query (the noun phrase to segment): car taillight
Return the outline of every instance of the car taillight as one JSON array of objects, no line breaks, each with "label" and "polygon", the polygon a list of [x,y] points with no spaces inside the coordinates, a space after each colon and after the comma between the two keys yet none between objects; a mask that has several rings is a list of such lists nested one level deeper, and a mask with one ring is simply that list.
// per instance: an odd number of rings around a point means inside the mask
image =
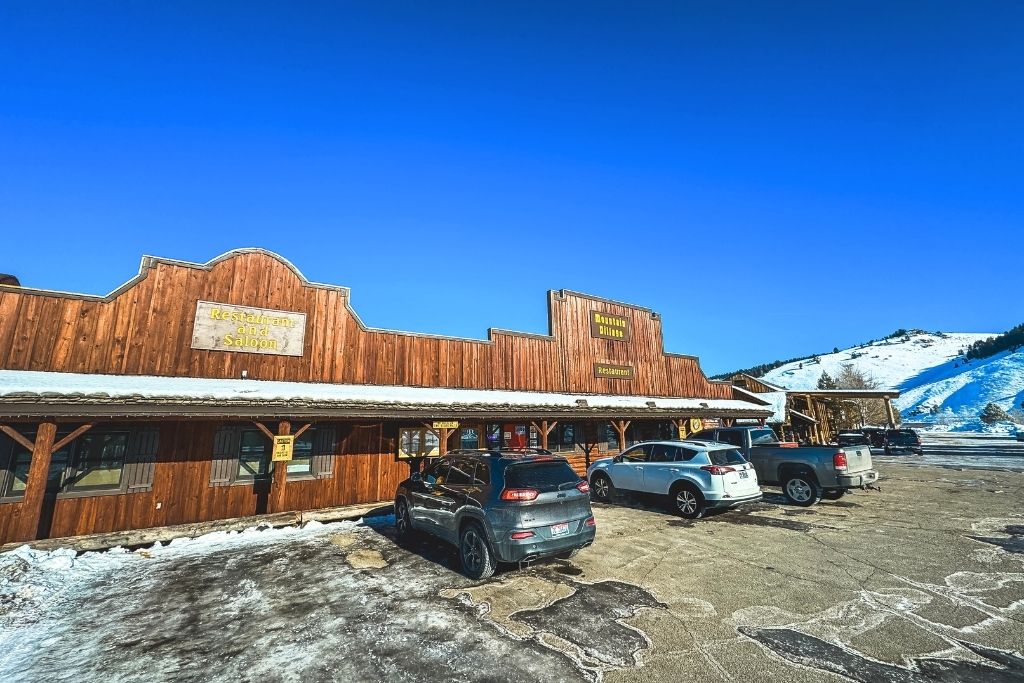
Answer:
[{"label": "car taillight", "polygon": [[580,481],[576,487],[581,493],[589,493],[590,489],[589,484],[585,481]]},{"label": "car taillight", "polygon": [[520,540],[532,537],[534,536],[534,532],[530,531],[516,531],[511,533],[510,538],[514,540]]},{"label": "car taillight", "polygon": [[537,498],[539,494],[539,491],[535,489],[525,489],[507,488],[502,491],[499,499],[506,501],[531,501]]},{"label": "car taillight", "polygon": [[725,475],[726,473],[738,471],[734,468],[730,467],[726,467],[714,465],[709,466],[703,466],[699,469],[709,472],[713,475]]},{"label": "car taillight", "polygon": [[836,470],[846,470],[848,466],[847,458],[844,452],[838,452],[833,455],[833,465]]},{"label": "car taillight", "polygon": [[590,527],[594,527],[596,526],[596,522],[594,517],[590,517],[585,521],[585,525]]}]

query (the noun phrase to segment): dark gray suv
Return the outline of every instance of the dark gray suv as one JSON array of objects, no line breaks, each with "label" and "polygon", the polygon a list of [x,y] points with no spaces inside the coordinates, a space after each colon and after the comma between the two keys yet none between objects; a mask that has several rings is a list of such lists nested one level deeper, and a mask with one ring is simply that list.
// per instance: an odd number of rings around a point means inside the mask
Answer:
[{"label": "dark gray suv", "polygon": [[520,563],[548,557],[568,558],[594,541],[596,525],[591,509],[588,484],[573,471],[566,460],[539,449],[491,451],[462,450],[450,452],[400,484],[395,495],[395,520],[399,537],[407,537],[416,530],[424,531],[457,546],[465,575],[477,579],[492,576],[499,562]]}]

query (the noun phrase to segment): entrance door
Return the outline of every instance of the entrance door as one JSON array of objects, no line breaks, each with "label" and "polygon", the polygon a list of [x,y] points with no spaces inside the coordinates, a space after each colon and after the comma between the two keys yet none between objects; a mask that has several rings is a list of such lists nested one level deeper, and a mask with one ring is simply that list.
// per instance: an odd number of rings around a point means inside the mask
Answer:
[{"label": "entrance door", "polygon": [[503,443],[505,448],[523,449],[528,447],[528,430],[526,424],[518,424],[508,423],[503,425]]}]

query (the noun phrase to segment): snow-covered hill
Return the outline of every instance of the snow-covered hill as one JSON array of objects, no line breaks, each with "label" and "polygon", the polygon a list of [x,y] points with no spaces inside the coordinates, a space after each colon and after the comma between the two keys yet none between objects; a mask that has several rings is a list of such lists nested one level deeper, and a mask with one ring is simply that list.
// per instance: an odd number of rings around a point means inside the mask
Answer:
[{"label": "snow-covered hill", "polygon": [[823,371],[836,378],[844,364],[851,364],[877,382],[880,388],[899,389],[903,395],[895,402],[905,421],[929,423],[939,429],[946,428],[961,431],[1004,431],[1011,428],[1009,424],[990,426],[983,425],[977,417],[988,402],[993,402],[1008,410],[1020,406],[1024,398],[1024,350],[1000,353],[988,358],[966,362],[959,355],[960,351],[972,342],[996,335],[981,333],[934,333],[915,332],[906,336],[887,339],[779,367],[766,374],[763,380],[792,389],[814,389]]}]

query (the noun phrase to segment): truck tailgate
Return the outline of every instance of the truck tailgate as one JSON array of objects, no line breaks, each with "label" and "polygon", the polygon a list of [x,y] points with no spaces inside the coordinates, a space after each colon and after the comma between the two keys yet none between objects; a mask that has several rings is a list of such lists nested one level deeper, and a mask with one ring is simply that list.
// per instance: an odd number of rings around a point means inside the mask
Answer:
[{"label": "truck tailgate", "polygon": [[872,462],[870,450],[869,446],[858,446],[854,447],[846,447],[841,450],[846,454],[848,467],[847,473],[852,474],[866,471],[872,469]]}]

